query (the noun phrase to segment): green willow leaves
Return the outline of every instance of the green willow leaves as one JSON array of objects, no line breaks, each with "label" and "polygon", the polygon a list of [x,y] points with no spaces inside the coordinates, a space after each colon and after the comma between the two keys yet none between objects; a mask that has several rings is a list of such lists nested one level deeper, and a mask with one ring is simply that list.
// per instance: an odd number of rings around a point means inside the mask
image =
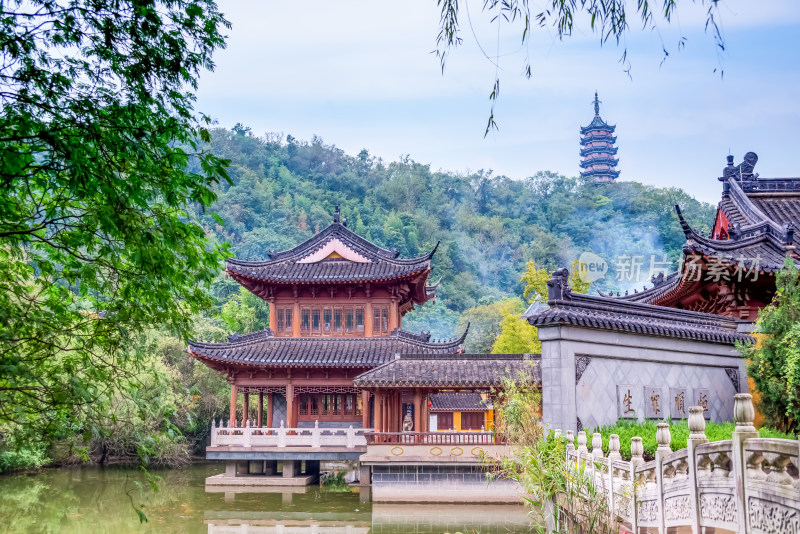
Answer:
[{"label": "green willow leaves", "polygon": [[225,248],[211,243],[186,211],[189,202],[202,209],[215,201],[214,186],[227,179],[225,162],[198,148],[198,141],[210,138],[195,116],[193,92],[200,69],[212,69],[211,53],[224,45],[223,30],[230,26],[211,0],[128,1],[122,0],[14,0],[0,3],[0,450],[5,440],[29,432],[37,439],[90,430],[85,426],[115,394],[132,392],[137,386],[131,381],[141,370],[141,355],[127,349],[145,328],[158,327],[185,337],[193,314],[212,305],[207,288],[217,274]]}]

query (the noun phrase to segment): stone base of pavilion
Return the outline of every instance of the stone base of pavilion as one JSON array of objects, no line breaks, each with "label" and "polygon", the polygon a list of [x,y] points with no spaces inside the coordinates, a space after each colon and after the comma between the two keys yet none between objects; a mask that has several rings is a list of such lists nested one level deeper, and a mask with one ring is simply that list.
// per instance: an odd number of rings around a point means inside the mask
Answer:
[{"label": "stone base of pavilion", "polygon": [[318,480],[318,476],[312,475],[292,477],[261,475],[242,475],[234,477],[227,476],[223,473],[218,475],[207,477],[205,483],[207,491],[213,491],[209,488],[220,488],[220,491],[226,491],[226,488],[234,487],[239,488],[262,487],[304,487],[312,484]]},{"label": "stone base of pavilion", "polygon": [[304,487],[318,481],[320,473],[320,460],[284,460],[280,462],[276,460],[227,460],[224,473],[206,478],[205,484],[206,488],[219,487]]}]

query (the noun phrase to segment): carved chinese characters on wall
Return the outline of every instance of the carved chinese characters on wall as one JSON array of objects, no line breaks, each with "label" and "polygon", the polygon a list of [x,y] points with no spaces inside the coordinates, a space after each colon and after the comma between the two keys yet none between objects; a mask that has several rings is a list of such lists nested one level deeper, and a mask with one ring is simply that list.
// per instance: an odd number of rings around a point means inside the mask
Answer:
[{"label": "carved chinese characters on wall", "polygon": [[710,419],[711,415],[710,406],[709,404],[710,400],[710,391],[707,389],[694,388],[694,402],[693,406],[700,406],[704,408],[703,414],[705,419]]},{"label": "carved chinese characters on wall", "polygon": [[640,401],[639,397],[640,395],[641,389],[631,385],[617,385],[618,416],[621,418],[637,419],[637,411]]},{"label": "carved chinese characters on wall", "polygon": [[645,417],[649,419],[662,419],[666,416],[668,407],[666,405],[661,388],[652,386],[645,387],[644,409]]},{"label": "carved chinese characters on wall", "polygon": [[670,388],[670,393],[669,400],[670,404],[669,409],[671,418],[676,419],[688,419],[688,411],[687,409],[690,404],[686,388]]}]

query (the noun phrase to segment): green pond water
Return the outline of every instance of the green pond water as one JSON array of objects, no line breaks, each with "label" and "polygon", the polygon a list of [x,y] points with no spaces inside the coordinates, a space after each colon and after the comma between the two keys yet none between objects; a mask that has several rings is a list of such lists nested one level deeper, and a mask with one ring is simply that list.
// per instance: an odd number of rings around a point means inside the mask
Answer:
[{"label": "green pond water", "polygon": [[[360,502],[359,493],[332,493],[313,486],[292,492],[276,490],[270,493],[206,492],[204,482],[206,477],[220,473],[223,466],[203,464],[181,469],[153,471],[163,478],[156,493],[152,492],[136,470],[121,467],[109,468],[86,467],[46,470],[35,474],[0,477],[0,533],[132,533],[281,534],[453,533],[460,532],[473,534],[530,532],[529,521],[522,506],[491,504],[391,504]],[[131,499],[138,504],[143,503],[148,522],[141,525],[131,505]]]}]

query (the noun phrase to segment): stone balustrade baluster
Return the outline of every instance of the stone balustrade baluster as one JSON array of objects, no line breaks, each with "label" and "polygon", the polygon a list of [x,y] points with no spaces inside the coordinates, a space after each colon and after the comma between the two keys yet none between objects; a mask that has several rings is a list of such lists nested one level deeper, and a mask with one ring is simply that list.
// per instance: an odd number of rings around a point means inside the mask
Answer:
[{"label": "stone balustrade baluster", "polygon": [[615,434],[611,434],[609,437],[609,446],[608,444],[609,451],[608,456],[610,461],[617,461],[622,460],[622,457],[620,451],[621,446],[620,442],[619,435]]},{"label": "stone balustrade baluster", "polygon": [[631,437],[631,462],[634,467],[644,463],[644,459],[643,455],[644,451],[641,437]]},{"label": "stone balustrade baluster", "polygon": [[355,446],[355,433],[352,425],[350,425],[347,430],[346,433],[346,448],[354,448]]},{"label": "stone balustrade baluster", "polygon": [[592,456],[596,459],[601,458],[604,456],[602,448],[602,435],[599,433],[593,433],[592,438]]},{"label": "stone balustrade baluster", "polygon": [[284,420],[281,420],[279,429],[278,430],[278,447],[286,447],[286,429],[284,426]]},{"label": "stone balustrade baluster", "polygon": [[562,434],[562,430],[560,429],[556,429],[554,432],[554,436],[557,440],[558,439],[560,438]]},{"label": "stone balustrade baluster", "polygon": [[588,454],[587,441],[586,431],[579,431],[578,434],[578,445],[577,450],[579,454]]},{"label": "stone balustrade baluster", "polygon": [[314,427],[311,432],[311,446],[317,448],[321,447],[321,432],[318,424],[318,420],[315,420]]},{"label": "stone balustrade baluster", "polygon": [[575,449],[574,440],[574,434],[572,430],[567,430],[566,435],[567,445],[566,443],[567,452],[573,451]]},{"label": "stone balustrade baluster", "polygon": [[696,445],[709,442],[708,441],[705,434],[705,427],[704,408],[700,406],[693,406],[689,408],[688,426],[690,431],[688,439],[690,441],[694,441]]}]

